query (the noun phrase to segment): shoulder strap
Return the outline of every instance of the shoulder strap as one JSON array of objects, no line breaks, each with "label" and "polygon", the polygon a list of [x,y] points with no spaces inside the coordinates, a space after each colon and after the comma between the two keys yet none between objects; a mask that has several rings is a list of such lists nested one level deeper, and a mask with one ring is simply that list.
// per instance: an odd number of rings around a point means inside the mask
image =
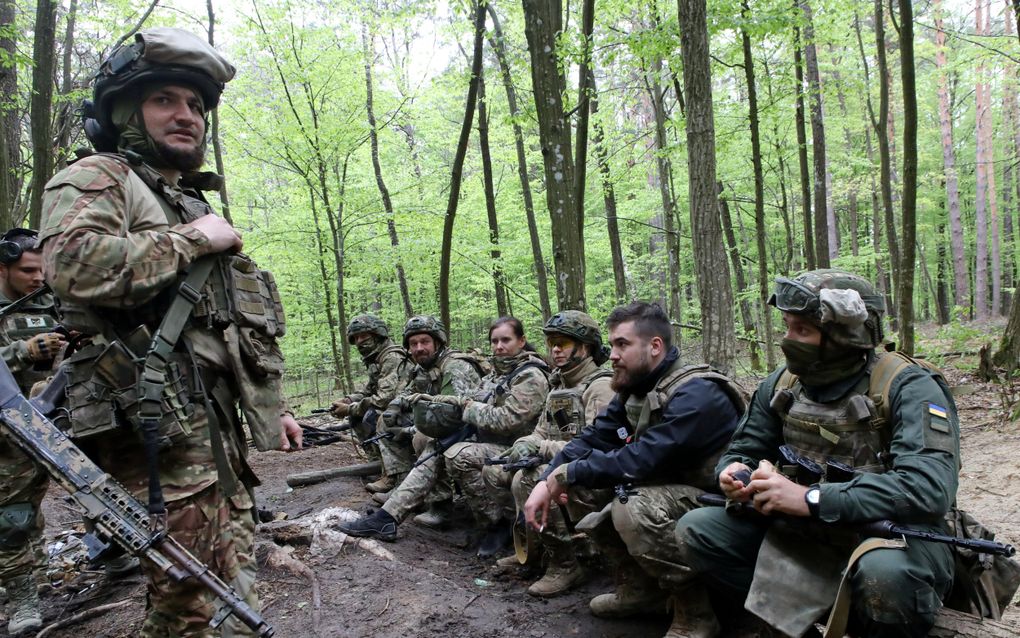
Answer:
[{"label": "shoulder strap", "polygon": [[875,404],[880,416],[888,421],[891,409],[890,400],[891,388],[895,380],[904,370],[913,365],[919,366],[930,374],[940,386],[947,398],[951,398],[949,387],[944,375],[940,369],[929,361],[922,359],[916,359],[904,353],[896,351],[880,354],[871,371],[868,394]]},{"label": "shoulder strap", "polygon": [[652,411],[659,409],[669,401],[673,394],[688,381],[697,378],[702,378],[716,382],[724,391],[737,410],[738,414],[743,414],[747,406],[748,398],[744,389],[726,375],[714,369],[707,364],[691,364],[681,367],[669,373],[657,384],[655,393],[650,393],[649,398],[658,404],[649,406]]}]

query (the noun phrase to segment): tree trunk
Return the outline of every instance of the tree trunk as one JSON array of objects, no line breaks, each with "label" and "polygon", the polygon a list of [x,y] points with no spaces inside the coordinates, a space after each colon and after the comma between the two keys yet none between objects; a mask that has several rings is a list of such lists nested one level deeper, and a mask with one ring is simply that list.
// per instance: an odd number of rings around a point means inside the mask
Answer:
[{"label": "tree trunk", "polygon": [[[0,65],[0,126],[0,228],[8,229],[14,226],[14,212],[17,207],[18,195],[20,190],[16,176],[16,168],[20,163],[20,131],[18,111],[13,105],[17,94],[17,64],[6,62]],[[16,0],[0,0],[0,51],[7,60],[13,60],[17,51],[16,46],[16,37],[17,31],[14,27],[17,5]]]},{"label": "tree trunk", "polygon": [[317,253],[317,262],[320,274],[320,279],[325,299],[323,305],[326,313],[335,378],[340,380],[342,373],[342,358],[337,337],[338,333],[343,335],[345,326],[340,326],[334,317],[333,298],[333,290],[330,284],[330,277],[327,269],[326,258],[327,246],[323,239],[323,232],[321,226],[319,212],[315,192],[309,192],[311,210],[315,232],[315,238]]},{"label": "tree trunk", "polygon": [[795,117],[798,147],[798,156],[800,172],[800,179],[805,262],[807,270],[813,270],[817,267],[812,226],[811,199],[811,180],[808,165],[804,95],[804,76],[801,49],[800,27],[794,26],[794,61],[796,85],[796,102]]},{"label": "tree trunk", "polygon": [[545,321],[552,315],[548,292],[548,276],[535,217],[522,129],[519,123],[521,114],[517,105],[516,91],[513,85],[506,53],[502,30],[492,2],[485,4],[493,23],[493,33],[489,39],[500,66],[502,79],[506,94],[510,113],[513,117],[512,121],[517,159],[518,175],[521,186],[535,269],[536,281],[543,318]]},{"label": "tree trunk", "polygon": [[1017,625],[982,618],[943,607],[936,613],[934,626],[928,634],[929,638],[1012,638],[1017,636]]},{"label": "tree trunk", "polygon": [[466,100],[465,112],[454,158],[451,174],[451,184],[443,230],[439,286],[441,317],[448,330],[451,329],[450,312],[449,283],[453,230],[460,193],[464,160],[469,140],[474,114],[482,68],[482,48],[485,29],[485,16],[481,4],[477,1],[472,3],[474,26],[474,41],[471,74]]},{"label": "tree trunk", "polygon": [[484,76],[484,69],[478,79],[478,123],[479,143],[483,169],[483,178],[486,207],[489,230],[489,238],[491,246],[490,253],[492,261],[492,275],[497,305],[497,313],[500,317],[510,315],[508,307],[503,275],[500,264],[501,260],[501,252],[499,246],[499,232],[495,198],[492,163],[490,154]]},{"label": "tree trunk", "polygon": [[810,97],[813,161],[814,195],[814,224],[815,260],[819,268],[829,268],[831,255],[829,243],[828,198],[826,174],[826,153],[823,106],[811,8],[806,0],[799,0],[799,6],[804,16],[804,59]]},{"label": "tree trunk", "polygon": [[724,195],[724,186],[722,182],[718,182],[717,187],[720,218],[730,260],[730,264],[733,268],[739,297],[739,306],[744,334],[749,337],[749,353],[752,370],[757,371],[762,371],[760,352],[757,340],[753,338],[756,332],[753,314],[748,299],[742,293],[748,288],[743,268],[740,262],[740,252],[737,244],[728,203]]},{"label": "tree trunk", "polygon": [[[874,8],[880,94],[879,116],[875,124],[876,138],[878,142],[880,159],[880,182],[887,239],[889,250],[893,284],[891,288],[899,293],[902,289],[899,284],[901,276],[900,271],[901,262],[893,208],[891,159],[887,131],[889,120],[889,101],[888,70],[885,41],[883,0],[875,0]],[[891,306],[887,309],[891,315],[895,315],[895,307]]]},{"label": "tree trunk", "polygon": [[[1014,214],[1020,204],[1020,197],[1014,204],[1013,191],[1015,164],[1011,162],[1006,162],[1003,171],[1003,241],[1005,254],[1002,303],[1004,311],[1008,312],[1014,292],[1009,292],[1014,286],[1017,278],[1014,230]],[[1010,139],[1006,149],[1011,149],[1014,157],[1019,157],[1020,148],[1017,144],[1019,117],[1017,98],[1016,67],[1007,67],[1003,85],[1004,98],[1004,126]],[[1011,38],[1014,31],[1012,16],[1009,10],[1011,0],[1005,0],[1007,5],[1004,13],[1005,33]],[[1020,180],[1020,172],[1017,171],[1015,179]]]},{"label": "tree trunk", "polygon": [[55,165],[58,171],[67,165],[67,158],[70,152],[69,145],[70,133],[74,123],[76,106],[73,101],[67,98],[73,89],[71,68],[73,63],[72,56],[74,45],[74,37],[78,3],[77,0],[70,0],[67,13],[63,44],[60,93],[65,98],[61,102],[57,118],[55,151],[57,155]]},{"label": "tree trunk", "polygon": [[51,176],[53,163],[53,144],[51,120],[53,89],[53,76],[55,61],[55,34],[56,12],[58,4],[55,0],[38,0],[34,27],[35,37],[33,52],[32,94],[31,101],[30,127],[33,148],[29,226],[38,230],[41,220],[42,199],[44,187]]},{"label": "tree trunk", "polygon": [[[937,320],[939,325],[945,325],[950,322],[951,314],[951,304],[949,299],[947,275],[947,254],[945,238],[945,223],[940,220],[937,230],[936,246],[937,254],[936,293]],[[943,218],[945,215],[945,206],[943,206]]]},{"label": "tree trunk", "polygon": [[[975,91],[976,119],[976,162],[975,171],[976,175],[975,206],[975,255],[973,304],[975,318],[980,321],[988,319],[989,314],[988,297],[988,223],[987,216],[988,190],[985,160],[985,146],[987,138],[984,129],[989,123],[986,115],[988,108],[988,100],[986,96],[987,86],[985,82],[986,70],[982,60],[977,66]],[[976,0],[975,16],[976,32],[979,38],[983,30],[983,22],[984,0]]]},{"label": "tree trunk", "polygon": [[[856,178],[856,170],[851,169],[851,173],[848,185],[848,205],[851,246],[851,254],[856,258],[859,254],[859,213],[858,190]],[[833,84],[837,92],[837,98],[843,122],[844,142],[848,156],[852,156],[855,152],[853,136],[850,125],[851,119],[848,114],[845,91],[843,87],[842,76],[837,67],[832,69]],[[830,225],[830,241],[834,235],[838,238],[837,225]],[[830,188],[830,204],[832,199]],[[830,221],[834,223],[834,216]]]},{"label": "tree trunk", "polygon": [[553,256],[556,272],[556,289],[560,309],[586,309],[585,291],[584,240],[573,190],[574,186],[574,169],[569,122],[563,108],[564,81],[560,71],[557,40],[562,32],[562,4],[560,0],[522,0],[531,66],[533,87],[546,184],[546,200],[552,224]]},{"label": "tree trunk", "polygon": [[598,119],[598,105],[597,88],[592,77],[591,94],[591,111],[594,136],[593,140],[595,153],[601,178],[605,211],[607,223],[607,230],[613,266],[616,299],[616,303],[624,303],[628,297],[625,266],[620,238],[615,193],[606,150],[604,144],[604,131]]},{"label": "tree trunk", "polygon": [[[224,177],[219,189],[219,197],[221,204],[221,214],[227,221],[232,223],[227,189],[226,184],[222,148],[219,132],[219,125],[218,108],[210,113],[210,123],[211,127],[210,134],[213,149],[216,173]],[[214,46],[215,15],[212,0],[206,0],[208,19],[208,41],[210,45]]]},{"label": "tree trunk", "polygon": [[915,80],[912,0],[899,0],[901,76],[904,107],[903,130],[903,183],[901,203],[902,207],[902,249],[901,276],[898,293],[900,328],[900,349],[910,355],[914,354],[914,298],[913,294],[915,275],[916,232],[917,166],[917,100]]},{"label": "tree trunk", "polygon": [[[348,322],[346,313],[344,275],[346,263],[345,242],[345,236],[342,230],[343,226],[348,165],[350,157],[349,153],[343,160],[342,172],[333,166],[334,175],[339,186],[336,210],[327,207],[326,212],[331,232],[336,273],[337,315],[338,325],[346,328]],[[350,362],[350,345],[345,338],[340,340],[341,358],[343,375],[342,379],[348,389],[353,387],[353,380]]]},{"label": "tree trunk", "polygon": [[1016,294],[1013,298],[1008,322],[998,350],[993,357],[994,363],[1010,372],[1020,369],[1020,294]]},{"label": "tree trunk", "polygon": [[[749,123],[751,138],[752,161],[754,176],[754,186],[755,224],[758,259],[758,277],[759,303],[763,305],[769,296],[768,263],[765,238],[766,234],[764,202],[764,178],[763,173],[754,62],[752,54],[750,37],[746,29],[741,29],[744,69],[748,92]],[[776,358],[772,340],[772,313],[763,307],[765,333],[762,337],[766,347],[766,358],[768,369],[772,370],[776,364]],[[742,16],[745,23],[751,19],[748,0],[742,0]],[[755,352],[754,343],[751,352]]]},{"label": "tree trunk", "polygon": [[591,66],[593,44],[594,0],[582,0],[582,40],[581,60],[578,66],[578,95],[575,155],[574,195],[578,214],[579,233],[583,236],[583,230],[585,214],[584,201],[586,182],[588,131],[590,108],[590,89],[594,81],[594,76]]},{"label": "tree trunk", "polygon": [[[789,208],[789,203],[786,182],[787,170],[784,158],[782,139],[780,135],[778,120],[773,119],[772,143],[778,163],[777,177],[780,189],[780,199],[779,208],[782,216],[784,227],[785,253],[782,264],[775,263],[775,269],[784,273],[793,273],[794,237],[794,230]],[[768,59],[763,59],[765,84],[770,104],[775,100],[772,89],[772,80],[768,66]]]},{"label": "tree trunk", "polygon": [[705,0],[678,0],[678,14],[681,31],[681,50],[684,62],[684,87],[687,98],[687,136],[689,195],[689,207],[691,218],[691,231],[702,321],[703,360],[722,371],[732,371],[735,358],[735,339],[732,309],[734,304],[729,271],[725,257],[717,206],[714,125],[712,100],[710,56]]},{"label": "tree trunk", "polygon": [[369,33],[367,24],[362,27],[362,35],[365,57],[366,105],[373,168],[376,182],[383,204],[387,219],[387,230],[395,259],[398,284],[404,308],[405,316],[409,318],[414,315],[405,273],[400,257],[399,240],[396,230],[394,210],[388,189],[383,178],[379,156],[379,150],[377,124],[374,113],[372,67],[374,60],[374,34]]},{"label": "tree trunk", "polygon": [[[989,310],[991,316],[998,316],[1002,311],[1001,300],[1002,277],[1000,241],[1001,241],[997,191],[996,184],[994,153],[994,125],[991,104],[991,84],[985,82],[983,95],[985,108],[977,111],[984,120],[983,130],[985,137],[983,145],[984,157],[981,162],[984,168],[987,190],[987,196],[991,271],[991,294]],[[985,0],[986,4],[980,36],[986,37],[990,35],[991,0]]]},{"label": "tree trunk", "polygon": [[953,145],[952,117],[947,84],[945,41],[945,33],[943,29],[942,0],[935,0],[936,52],[935,60],[938,71],[938,86],[939,112],[948,215],[950,226],[952,256],[954,268],[954,305],[965,307],[968,303],[968,281],[964,240],[964,233],[959,198],[958,178],[955,163],[955,153]]}]

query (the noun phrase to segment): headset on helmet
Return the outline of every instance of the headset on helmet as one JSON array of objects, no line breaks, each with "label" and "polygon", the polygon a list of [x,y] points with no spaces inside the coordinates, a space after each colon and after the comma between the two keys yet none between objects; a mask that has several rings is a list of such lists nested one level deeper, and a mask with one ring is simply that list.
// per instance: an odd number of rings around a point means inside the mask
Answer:
[{"label": "headset on helmet", "polygon": [[20,228],[12,228],[0,236],[0,264],[5,265],[9,265],[18,261],[26,250],[33,250],[36,246],[38,235],[38,231],[32,229]]},{"label": "headset on helmet", "polygon": [[81,110],[86,136],[98,151],[116,151],[119,132],[115,130],[112,120],[113,105],[118,95],[139,95],[141,86],[155,84],[183,84],[192,87],[201,95],[206,112],[216,107],[225,85],[234,75],[235,68],[203,39],[183,29],[161,27],[143,30],[136,34],[134,42],[118,46],[101,65],[94,82],[93,99],[84,101]]}]

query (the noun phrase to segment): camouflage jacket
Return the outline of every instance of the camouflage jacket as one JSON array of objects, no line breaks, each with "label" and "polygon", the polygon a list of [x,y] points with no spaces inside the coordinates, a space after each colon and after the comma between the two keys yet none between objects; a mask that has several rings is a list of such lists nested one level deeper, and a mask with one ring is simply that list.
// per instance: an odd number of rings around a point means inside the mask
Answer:
[{"label": "camouflage jacket", "polygon": [[[104,155],[86,157],[56,174],[45,186],[40,237],[45,275],[59,301],[63,320],[64,303],[81,308],[88,321],[74,327],[95,335],[95,341],[102,341],[103,313],[139,310],[179,279],[182,272],[197,258],[210,252],[207,238],[199,231],[180,222],[176,209],[147,186],[124,160]],[[218,480],[204,406],[197,402],[187,438],[160,453],[160,479],[167,501],[194,495]],[[144,494],[148,479],[141,438],[114,433],[99,435],[90,448],[98,464],[137,494]],[[190,326],[183,335],[190,340],[201,365],[215,374],[231,376],[228,354],[222,331]],[[238,476],[243,472],[242,448],[235,436],[223,436],[229,462]],[[187,197],[186,193],[171,185],[164,187],[172,196]],[[88,325],[98,319],[99,325]]]},{"label": "camouflage jacket", "polygon": [[378,350],[364,360],[369,377],[364,387],[349,396],[351,400],[350,414],[355,417],[362,417],[371,408],[382,410],[410,383],[414,365],[405,350],[393,343],[391,339],[386,339],[380,346]]},{"label": "camouflage jacket", "polygon": [[[0,355],[13,373],[21,390],[27,396],[33,384],[46,378],[51,372],[51,366],[47,364],[40,369],[28,354],[27,340],[38,334],[52,332],[57,325],[53,299],[52,295],[44,294],[23,305],[17,310],[0,319]],[[0,312],[15,301],[0,293]]]},{"label": "camouflage jacket", "polygon": [[502,372],[495,370],[483,379],[480,389],[464,408],[462,418],[464,423],[477,426],[479,440],[510,443],[516,438],[531,432],[544,406],[549,387],[546,371],[549,367],[543,360],[526,350],[517,356],[511,369]]},{"label": "camouflage jacket", "polygon": [[[611,387],[611,376],[597,374],[605,371],[590,358],[586,358],[582,363],[565,373],[561,370],[555,371],[549,378],[550,391],[571,388],[587,383],[587,387],[581,389],[580,400],[583,411],[583,423],[580,427],[585,427],[593,422],[595,418],[609,403],[616,394]],[[538,447],[540,456],[546,461],[551,460],[567,443],[576,432],[563,432],[557,423],[553,422],[548,405],[542,412],[534,431],[518,440],[529,442]]]}]

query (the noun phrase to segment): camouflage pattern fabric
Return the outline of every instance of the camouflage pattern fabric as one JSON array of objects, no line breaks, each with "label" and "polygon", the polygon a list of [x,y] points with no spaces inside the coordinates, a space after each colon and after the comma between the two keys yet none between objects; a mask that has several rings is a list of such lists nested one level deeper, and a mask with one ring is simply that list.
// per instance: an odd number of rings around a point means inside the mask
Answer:
[{"label": "camouflage pattern fabric", "polygon": [[387,338],[379,347],[375,355],[364,360],[368,373],[368,381],[351,396],[350,417],[362,418],[371,407],[381,411],[387,407],[392,399],[410,383],[414,367],[406,352],[397,346]]},{"label": "camouflage pattern fabric", "polygon": [[[260,608],[254,585],[257,567],[254,552],[255,523],[250,511],[252,501],[244,499],[238,507],[237,500],[224,497],[215,485],[176,503],[168,515],[168,523],[175,539],[222,578],[256,611]],[[246,636],[253,635],[245,625],[232,617],[217,631],[207,626],[217,609],[215,596],[189,582],[173,584],[149,562],[143,562],[143,570],[148,578],[148,593],[151,606],[141,632],[143,638],[170,638],[179,636],[212,637]]]}]

